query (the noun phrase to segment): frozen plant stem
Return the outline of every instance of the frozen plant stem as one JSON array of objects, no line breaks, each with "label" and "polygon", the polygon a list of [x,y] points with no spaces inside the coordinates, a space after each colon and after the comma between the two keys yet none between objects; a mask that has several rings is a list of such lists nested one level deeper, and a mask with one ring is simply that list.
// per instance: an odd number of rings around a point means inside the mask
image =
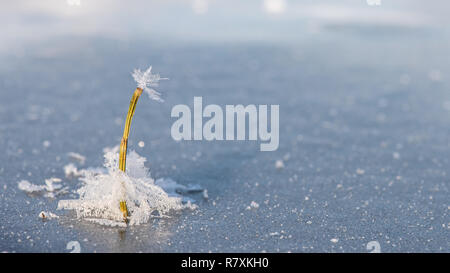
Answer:
[{"label": "frozen plant stem", "polygon": [[[129,134],[132,118],[134,114],[137,102],[144,90],[148,94],[149,98],[158,101],[163,101],[160,97],[161,94],[152,88],[158,86],[159,80],[167,78],[161,78],[159,74],[152,74],[151,71],[152,67],[150,66],[147,70],[143,71],[139,69],[135,69],[132,75],[137,84],[137,87],[130,102],[130,104],[126,120],[125,125],[123,136],[121,142],[119,156],[119,169],[125,173],[126,173],[126,164],[127,146]],[[123,214],[124,221],[127,222],[127,218],[129,215],[129,213],[126,202],[125,184],[126,183],[122,182],[123,192],[123,197],[120,201],[120,209]]]},{"label": "frozen plant stem", "polygon": [[[132,118],[134,114],[137,102],[139,98],[143,91],[143,88],[137,87],[131,99],[127,116],[124,129],[123,136],[121,141],[119,157],[119,169],[124,172],[126,172],[126,164],[127,146],[129,134]],[[129,215],[126,203],[126,200],[120,200],[120,209],[123,214],[124,221],[126,222]]]}]

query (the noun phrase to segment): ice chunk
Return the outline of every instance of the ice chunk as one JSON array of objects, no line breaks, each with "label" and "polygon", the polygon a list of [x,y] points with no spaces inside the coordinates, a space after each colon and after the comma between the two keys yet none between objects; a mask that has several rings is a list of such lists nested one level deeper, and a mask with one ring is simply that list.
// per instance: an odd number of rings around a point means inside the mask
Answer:
[{"label": "ice chunk", "polygon": [[180,184],[176,182],[170,178],[160,178],[155,181],[155,184],[159,186],[164,189],[167,193],[172,194],[179,194],[190,193],[199,192],[203,191],[203,189],[200,185],[196,184],[188,184],[187,186]]},{"label": "ice chunk", "polygon": [[284,168],[284,162],[281,160],[277,160],[275,163],[275,167],[276,169],[280,169]]},{"label": "ice chunk", "polygon": [[43,144],[44,148],[46,148],[50,147],[51,143],[50,141],[46,140],[42,142],[44,143]]},{"label": "ice chunk", "polygon": [[80,154],[73,152],[69,152],[68,154],[69,158],[73,159],[77,161],[82,165],[84,165],[86,158],[86,157]]},{"label": "ice chunk", "polygon": [[19,189],[28,193],[31,193],[40,192],[44,190],[45,190],[45,186],[41,185],[37,185],[33,184],[26,180],[23,180],[18,183],[18,187]]},{"label": "ice chunk", "polygon": [[62,185],[58,184],[53,184],[61,182],[61,179],[53,177],[52,178],[46,179],[45,180],[45,185],[37,185],[33,184],[26,180],[23,180],[18,183],[18,188],[23,191],[30,194],[35,193],[44,193],[44,196],[49,198],[53,198],[57,195],[62,195],[60,194],[68,193],[67,192],[66,188],[62,188]]},{"label": "ice chunk", "polygon": [[45,179],[45,185],[46,183],[45,189],[50,192],[52,192],[56,190],[61,188],[62,186],[60,184],[56,184],[56,185],[53,183],[57,183],[61,182],[61,179],[52,177],[53,178]]},{"label": "ice chunk", "polygon": [[204,199],[208,199],[209,197],[207,189],[204,189],[203,192],[203,197]]}]

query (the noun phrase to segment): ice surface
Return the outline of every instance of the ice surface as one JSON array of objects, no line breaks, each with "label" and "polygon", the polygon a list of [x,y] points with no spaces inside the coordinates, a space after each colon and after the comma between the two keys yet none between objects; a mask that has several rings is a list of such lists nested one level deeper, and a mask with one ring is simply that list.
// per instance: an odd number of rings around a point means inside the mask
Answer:
[{"label": "ice surface", "polygon": [[[323,0],[305,4],[286,2],[286,11],[276,17],[268,16],[261,8],[261,0],[242,5],[236,1],[222,1],[219,8],[210,7],[205,17],[194,14],[191,10],[180,10],[178,16],[190,24],[182,33],[170,14],[173,10],[172,1],[145,1],[145,8],[129,10],[121,3],[119,9],[95,9],[91,12],[60,16],[60,10],[51,8],[44,13],[35,5],[6,5],[0,9],[0,21],[8,26],[0,44],[0,144],[5,152],[0,154],[0,195],[2,222],[0,226],[0,252],[68,252],[65,247],[69,241],[80,241],[82,252],[368,252],[369,242],[377,241],[383,252],[449,252],[449,197],[450,63],[448,59],[450,17],[444,12],[450,8],[450,1],[439,0],[431,6],[420,0],[390,1],[374,8],[364,2]],[[17,182],[25,179],[35,186],[45,186],[45,178],[62,177],[61,185],[69,187],[69,193],[60,199],[78,199],[77,191],[83,182],[65,177],[64,166],[72,162],[79,172],[90,166],[102,166],[102,148],[119,142],[131,93],[132,78],[124,76],[135,67],[142,67],[149,61],[172,78],[164,86],[165,104],[138,104],[128,144],[149,160],[144,164],[151,169],[153,178],[168,177],[181,184],[197,183],[208,190],[208,199],[192,194],[200,208],[151,219],[147,223],[126,228],[109,228],[74,218],[75,213],[56,210],[58,200],[43,197],[47,190],[29,194],[19,189]],[[171,108],[178,104],[192,105],[192,97],[202,95],[205,105],[280,104],[280,145],[277,151],[262,154],[252,141],[173,141],[170,135]],[[73,24],[75,16],[79,22],[114,21],[125,11],[130,14],[117,29],[107,23],[95,29]],[[44,223],[37,215],[42,211],[53,211],[61,217]],[[66,156],[71,150],[86,157],[85,165]],[[412,15],[424,15],[437,23],[424,25]],[[223,22],[230,16],[216,16],[218,11],[237,17],[233,22]],[[253,200],[261,206],[256,210],[246,210]],[[274,163],[280,159],[285,167],[277,171]],[[148,19],[158,23],[156,27],[148,28]],[[225,27],[231,31],[218,31],[216,26]],[[138,147],[139,140],[145,140],[145,147]],[[94,172],[108,174],[104,167]],[[43,143],[46,139],[52,144],[47,149]],[[151,8],[153,17],[145,16]],[[343,15],[336,6],[345,8]],[[340,239],[335,245],[331,238]],[[404,15],[396,19],[394,13]]]},{"label": "ice surface", "polygon": [[139,155],[134,151],[129,152],[127,159],[127,167],[126,174],[118,169],[118,162],[119,156],[118,151],[119,147],[117,146],[112,149],[106,149],[104,166],[107,172],[100,172],[96,169],[89,169],[83,170],[81,180],[84,185],[76,191],[79,195],[79,199],[71,200],[61,200],[58,204],[58,209],[63,209],[74,210],[79,218],[85,218],[100,224],[111,225],[115,226],[120,225],[115,222],[123,222],[123,215],[119,208],[119,202],[125,199],[130,214],[129,221],[129,225],[136,225],[146,223],[149,219],[154,211],[158,211],[159,215],[164,215],[173,210],[192,209],[197,207],[189,202],[183,203],[183,197],[177,194],[177,189],[187,193],[191,188],[180,185],[170,179],[159,179],[157,184],[151,177],[149,171],[144,165],[146,158]]}]

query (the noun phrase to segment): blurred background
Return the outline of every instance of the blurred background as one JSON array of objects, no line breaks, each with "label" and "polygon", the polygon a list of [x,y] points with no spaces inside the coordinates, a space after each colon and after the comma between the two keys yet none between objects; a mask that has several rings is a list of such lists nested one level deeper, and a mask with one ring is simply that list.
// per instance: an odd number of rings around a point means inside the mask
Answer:
[{"label": "blurred background", "polygon": [[[377,241],[383,252],[450,252],[449,196],[450,112],[449,2],[410,0],[309,0],[301,1],[279,0],[199,0],[161,1],[44,0],[40,1],[3,1],[0,5],[0,145],[0,184],[0,252],[65,252],[68,241],[79,240],[82,252],[161,251],[178,252],[368,252],[367,243]],[[163,104],[141,98],[133,122],[129,147],[148,159],[147,164],[154,178],[171,177],[181,184],[196,183],[208,190],[208,198],[193,194],[199,209],[180,213],[168,219],[155,218],[148,224],[121,230],[78,221],[71,213],[56,211],[57,200],[75,198],[79,180],[65,178],[63,166],[72,162],[68,153],[75,152],[86,157],[86,163],[75,162],[79,168],[102,166],[104,148],[119,145],[130,97],[135,87],[131,74],[134,68],[146,69],[150,65],[163,77],[169,77],[157,89],[165,100]],[[260,152],[257,142],[175,142],[170,136],[170,109],[177,104],[193,105],[193,96],[203,96],[203,104],[280,104],[280,146],[276,152]],[[17,182],[25,179],[36,185],[51,177],[60,177],[71,192],[61,197],[30,196],[17,189]],[[37,215],[44,210],[60,214],[58,220],[42,221]]]}]

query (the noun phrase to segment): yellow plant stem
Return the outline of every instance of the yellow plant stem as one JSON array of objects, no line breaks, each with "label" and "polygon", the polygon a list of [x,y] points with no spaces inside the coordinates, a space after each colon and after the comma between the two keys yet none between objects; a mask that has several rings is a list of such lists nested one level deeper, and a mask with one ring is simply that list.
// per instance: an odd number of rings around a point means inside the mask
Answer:
[{"label": "yellow plant stem", "polygon": [[[119,169],[124,172],[126,171],[126,164],[127,146],[129,133],[131,125],[132,118],[134,114],[137,102],[139,98],[143,91],[143,89],[138,87],[135,91],[131,100],[127,116],[125,123],[125,126],[122,139],[121,141],[119,157]],[[129,215],[126,203],[126,200],[122,200],[119,205],[121,210],[123,214],[124,220],[126,222]]]}]

